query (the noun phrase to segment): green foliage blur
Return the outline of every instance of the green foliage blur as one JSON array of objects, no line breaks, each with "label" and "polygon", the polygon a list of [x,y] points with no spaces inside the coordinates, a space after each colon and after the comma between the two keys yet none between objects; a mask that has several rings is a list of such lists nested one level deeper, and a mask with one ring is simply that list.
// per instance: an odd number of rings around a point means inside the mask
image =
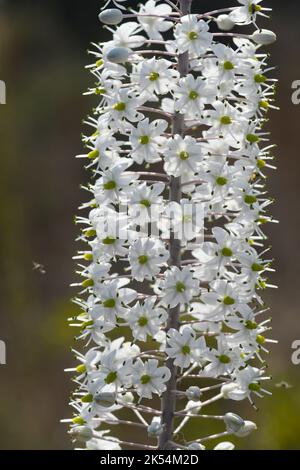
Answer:
[{"label": "green foliage blur", "polygon": [[[0,106],[1,181],[0,188],[0,217],[1,223],[0,250],[1,296],[0,339],[7,343],[7,365],[0,367],[0,449],[69,449],[71,445],[65,426],[59,423],[59,419],[71,416],[67,400],[73,386],[69,376],[62,371],[74,363],[70,347],[81,348],[72,340],[75,332],[67,327],[67,318],[76,312],[69,300],[75,293],[68,285],[74,280],[72,257],[76,250],[75,238],[78,232],[73,222],[79,203],[86,195],[78,188],[88,177],[74,156],[82,151],[80,135],[83,128],[82,121],[95,102],[92,98],[82,98],[82,93],[93,82],[84,67],[89,61],[86,52],[90,41],[106,40],[97,18],[101,2],[94,0],[88,2],[16,0],[1,0],[0,5],[0,78],[7,84],[7,104]],[[258,430],[250,438],[235,441],[239,449],[300,449],[300,368],[291,364],[291,343],[300,337],[298,314],[300,300],[299,277],[300,254],[299,245],[300,214],[299,205],[299,126],[300,108],[291,104],[291,82],[300,78],[299,52],[300,34],[298,19],[300,11],[299,2],[289,1],[289,9],[281,2],[271,1],[274,10],[272,26],[280,38],[272,49],[272,62],[280,67],[274,74],[280,81],[277,98],[281,111],[272,113],[269,129],[278,148],[277,174],[270,174],[269,191],[277,198],[272,211],[281,224],[268,228],[277,272],[272,279],[281,289],[268,292],[266,299],[273,314],[273,336],[281,342],[271,347],[272,353],[268,361],[268,371],[274,377],[268,387],[274,396],[257,401],[258,412],[249,403],[237,404],[228,401],[211,408],[212,412],[234,411],[258,424]],[[187,429],[188,438],[208,430],[209,422],[199,420]],[[221,2],[204,0],[203,7],[219,7]],[[282,381],[289,383],[291,388],[275,387]],[[119,435],[125,437],[129,430],[121,429]]]}]

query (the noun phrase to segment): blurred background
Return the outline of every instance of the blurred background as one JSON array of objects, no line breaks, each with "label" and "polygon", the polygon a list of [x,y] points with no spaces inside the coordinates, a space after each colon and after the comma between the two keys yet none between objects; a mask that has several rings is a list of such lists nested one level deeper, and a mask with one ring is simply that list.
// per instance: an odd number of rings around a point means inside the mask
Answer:
[{"label": "blurred background", "polygon": [[[81,94],[92,84],[92,78],[84,68],[90,59],[86,53],[91,41],[105,40],[105,35],[97,18],[102,2],[95,0],[78,1],[64,0],[1,0],[0,5],[0,78],[7,84],[7,104],[0,107],[1,182],[0,187],[0,290],[0,339],[7,343],[7,365],[0,365],[0,449],[69,449],[71,445],[66,429],[58,420],[71,414],[67,404],[72,385],[63,369],[74,363],[70,350],[74,333],[67,325],[67,319],[75,310],[69,300],[74,293],[68,285],[74,280],[72,257],[76,250],[75,238],[78,232],[72,220],[85,195],[78,187],[88,178],[80,162],[73,157],[82,151],[80,134],[83,129],[82,121],[96,101]],[[255,412],[248,403],[234,407],[240,414],[257,422],[258,430],[249,438],[238,441],[238,449],[300,449],[300,366],[291,364],[292,342],[300,337],[299,305],[300,301],[300,215],[299,192],[300,170],[299,138],[300,107],[291,103],[291,83],[300,78],[300,6],[297,0],[286,2],[266,0],[263,4],[274,7],[272,23],[259,23],[278,33],[278,41],[271,49],[271,64],[279,66],[274,74],[279,80],[277,103],[282,111],[272,112],[269,129],[272,133],[272,141],[278,145],[276,152],[278,171],[270,175],[269,190],[276,200],[271,210],[281,223],[268,228],[277,271],[272,280],[281,288],[267,292],[266,300],[273,310],[273,335],[280,343],[271,348],[272,354],[268,362],[273,381],[269,387],[274,397],[258,401],[259,411]],[[235,0],[195,0],[201,10],[235,5]],[[290,388],[276,386],[283,381],[289,384]]]}]

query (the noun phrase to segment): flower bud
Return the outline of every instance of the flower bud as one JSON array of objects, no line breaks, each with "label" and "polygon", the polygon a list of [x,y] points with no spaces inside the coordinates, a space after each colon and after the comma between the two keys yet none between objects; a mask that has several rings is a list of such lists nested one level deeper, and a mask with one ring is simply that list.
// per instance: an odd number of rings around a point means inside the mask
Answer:
[{"label": "flower bud", "polygon": [[186,391],[186,395],[189,400],[194,401],[199,401],[202,394],[202,393],[199,387],[195,386],[190,386]]},{"label": "flower bud", "polygon": [[257,427],[255,423],[250,421],[245,421],[243,426],[242,427],[239,431],[235,432],[235,435],[239,437],[244,437],[248,436],[251,432],[257,429]]},{"label": "flower bud", "polygon": [[128,59],[129,55],[129,51],[127,48],[121,47],[117,47],[112,49],[107,53],[107,60],[110,62],[117,64],[125,63]]},{"label": "flower bud", "polygon": [[97,405],[104,407],[110,407],[114,405],[116,401],[116,394],[113,392],[103,392],[96,395],[95,394],[94,401],[95,401]]},{"label": "flower bud", "polygon": [[245,421],[239,416],[236,414],[230,412],[225,414],[224,418],[224,422],[226,426],[227,431],[231,433],[235,433],[241,430],[244,425],[245,425]]},{"label": "flower bud", "polygon": [[262,29],[254,32],[250,37],[253,41],[260,45],[268,45],[274,43],[277,39],[276,34],[270,30]]},{"label": "flower bud", "polygon": [[214,450],[233,450],[235,448],[234,444],[228,441],[223,441],[225,442],[221,442],[214,447]]},{"label": "flower bud", "polygon": [[235,22],[228,16],[230,15],[222,14],[220,15],[219,15],[215,21],[220,29],[225,31],[229,31],[235,26]]},{"label": "flower bud", "polygon": [[93,433],[92,429],[87,426],[77,426],[72,428],[71,428],[69,432],[71,435],[75,437],[75,439],[81,442],[86,442],[92,439],[93,437]]},{"label": "flower bud", "polygon": [[121,11],[117,9],[108,9],[101,12],[98,17],[101,22],[108,25],[117,25],[121,23],[123,19],[123,15]]},{"label": "flower bud", "polygon": [[160,419],[154,418],[153,419],[150,425],[148,426],[147,430],[149,437],[157,437],[162,434],[163,430],[163,426],[161,424]]},{"label": "flower bud", "polygon": [[195,442],[191,443],[188,447],[188,450],[196,451],[201,450],[205,450],[205,446],[199,443]]}]

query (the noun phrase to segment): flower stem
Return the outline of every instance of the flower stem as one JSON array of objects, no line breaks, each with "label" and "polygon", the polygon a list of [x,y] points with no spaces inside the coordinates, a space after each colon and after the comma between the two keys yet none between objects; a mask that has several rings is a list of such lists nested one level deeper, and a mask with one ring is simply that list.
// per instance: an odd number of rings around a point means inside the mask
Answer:
[{"label": "flower stem", "polygon": [[[174,391],[177,387],[177,368],[174,364],[173,359],[168,359],[166,364],[171,373],[171,377],[167,385],[167,388],[162,397],[162,414],[161,423],[163,427],[163,431],[159,438],[158,448],[161,450],[168,450],[172,448],[172,439],[174,428],[174,416],[176,408],[176,395]],[[174,237],[174,233],[171,233],[169,246],[170,254],[170,266],[181,267],[181,245],[180,241]],[[174,201],[180,203],[181,195],[181,177],[171,177],[170,182],[170,201]],[[179,330],[180,306],[168,310],[168,316],[167,331],[172,328]],[[184,132],[184,115],[176,112],[173,117],[173,134],[177,134],[183,136]],[[178,70],[182,78],[188,73],[189,61],[188,52],[178,56]],[[180,8],[182,15],[187,15],[190,11],[192,0],[180,0]]]}]

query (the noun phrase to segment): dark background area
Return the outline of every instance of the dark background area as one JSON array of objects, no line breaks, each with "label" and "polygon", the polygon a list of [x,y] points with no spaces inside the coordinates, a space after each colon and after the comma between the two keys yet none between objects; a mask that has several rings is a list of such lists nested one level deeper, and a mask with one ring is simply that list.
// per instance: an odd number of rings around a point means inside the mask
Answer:
[{"label": "dark background area", "polygon": [[[1,153],[0,216],[1,223],[0,242],[0,338],[7,343],[7,366],[0,366],[0,449],[60,449],[71,448],[65,426],[58,421],[72,414],[67,404],[72,385],[63,369],[73,364],[70,348],[74,333],[67,325],[67,319],[75,310],[69,300],[74,293],[68,285],[74,280],[72,257],[76,250],[75,238],[78,232],[72,220],[85,195],[78,187],[87,177],[75,155],[82,152],[80,134],[83,129],[82,120],[96,102],[91,98],[83,97],[82,93],[93,81],[84,67],[91,59],[85,54],[91,41],[103,41],[106,37],[97,18],[101,5],[100,1],[43,0],[1,0],[0,5],[0,78],[7,84],[7,104],[0,107],[0,143]],[[268,227],[277,271],[272,280],[281,288],[267,292],[266,299],[272,310],[274,335],[280,344],[273,348],[268,364],[274,378],[270,388],[274,396],[260,401],[258,414],[246,403],[237,408],[241,415],[257,422],[260,429],[249,438],[239,441],[239,448],[274,449],[300,449],[300,367],[291,364],[291,343],[300,337],[299,307],[300,295],[300,248],[299,161],[300,107],[291,103],[291,83],[300,79],[300,1],[265,1],[265,5],[274,8],[271,22],[259,23],[277,32],[278,42],[270,48],[270,63],[279,67],[273,74],[279,80],[277,102],[281,112],[272,112],[269,126],[276,149],[278,172],[270,173],[269,190],[276,200],[271,210],[281,224]],[[209,1],[195,0],[194,5],[203,10],[236,5],[235,1]],[[33,261],[45,265],[45,275],[33,269]],[[274,385],[283,380],[292,385],[287,391]],[[230,401],[219,406],[232,409]]]}]

